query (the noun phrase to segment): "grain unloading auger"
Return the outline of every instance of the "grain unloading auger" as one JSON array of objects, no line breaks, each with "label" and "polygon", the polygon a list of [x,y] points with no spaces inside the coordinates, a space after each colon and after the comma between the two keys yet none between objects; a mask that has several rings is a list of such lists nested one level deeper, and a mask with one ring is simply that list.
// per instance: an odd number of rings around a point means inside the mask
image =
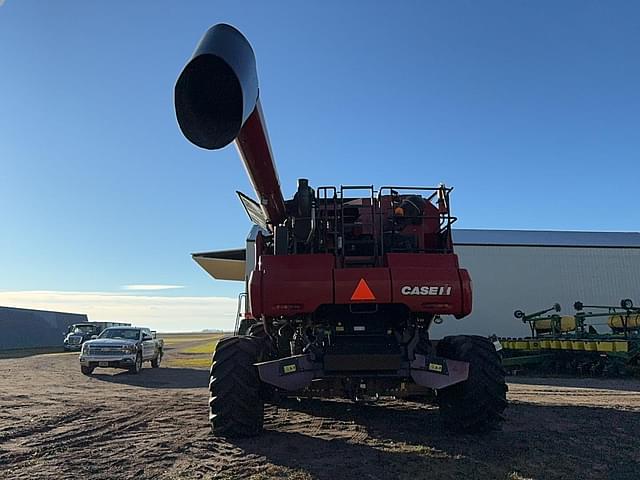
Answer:
[{"label": "grain unloading auger", "polygon": [[223,435],[254,435],[262,429],[264,403],[282,396],[367,398],[423,396],[434,391],[444,421],[455,429],[478,431],[496,427],[506,406],[505,375],[492,342],[482,337],[455,336],[432,342],[427,331],[434,320],[447,313],[461,319],[471,312],[471,280],[466,270],[460,268],[451,241],[450,187],[349,186],[311,188],[307,179],[300,179],[294,198],[284,201],[260,105],[255,56],[247,40],[235,28],[220,23],[207,31],[175,84],[175,108],[180,127],[188,140],[205,149],[219,149],[235,141],[257,196],[257,203],[241,194],[246,209],[255,225],[246,256],[248,307],[253,323],[245,334],[221,339],[214,354],[210,379],[210,416],[213,432]]}]

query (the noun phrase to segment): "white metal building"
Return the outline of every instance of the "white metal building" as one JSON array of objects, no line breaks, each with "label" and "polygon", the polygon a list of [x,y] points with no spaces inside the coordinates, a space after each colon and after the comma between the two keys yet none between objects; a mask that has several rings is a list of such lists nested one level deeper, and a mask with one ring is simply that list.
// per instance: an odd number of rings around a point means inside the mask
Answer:
[{"label": "white metal building", "polygon": [[618,305],[622,298],[631,298],[636,305],[640,305],[640,233],[485,230],[472,230],[458,229],[453,232],[455,248],[459,256],[461,266],[469,270],[473,283],[473,314],[460,320],[445,316],[443,324],[434,326],[431,334],[435,339],[448,334],[465,333],[488,335],[494,333],[500,336],[517,336],[529,334],[528,326],[513,317],[513,310],[533,311],[548,307],[557,302],[562,304],[564,314],[574,314],[573,303],[578,300],[587,304]]}]

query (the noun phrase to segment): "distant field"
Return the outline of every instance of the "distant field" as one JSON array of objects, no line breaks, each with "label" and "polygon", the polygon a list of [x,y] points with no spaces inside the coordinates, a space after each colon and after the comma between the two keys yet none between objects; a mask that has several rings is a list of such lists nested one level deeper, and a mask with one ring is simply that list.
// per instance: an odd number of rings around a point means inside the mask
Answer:
[{"label": "distant field", "polygon": [[157,333],[158,337],[163,338],[167,342],[178,343],[185,342],[200,341],[198,340],[208,339],[222,335],[225,335],[222,333],[216,333],[191,332],[187,333]]},{"label": "distant field", "polygon": [[209,368],[211,363],[211,358],[216,345],[219,339],[226,334],[223,333],[169,333],[157,335],[164,339],[166,352],[171,354],[165,357],[164,364],[171,367],[194,368]]}]

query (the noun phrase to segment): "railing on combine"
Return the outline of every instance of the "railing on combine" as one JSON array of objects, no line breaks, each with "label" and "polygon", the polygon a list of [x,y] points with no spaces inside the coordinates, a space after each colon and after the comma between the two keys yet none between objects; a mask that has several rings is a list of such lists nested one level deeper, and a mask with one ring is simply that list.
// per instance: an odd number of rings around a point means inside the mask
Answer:
[{"label": "railing on combine", "polygon": [[[452,249],[451,226],[457,219],[450,214],[449,203],[449,195],[452,189],[444,186],[434,187],[413,187],[385,186],[376,191],[372,185],[364,186],[360,185],[344,186],[338,188],[331,186],[319,187],[317,191],[317,214],[318,236],[317,251],[335,254],[338,266],[374,266],[379,265],[384,254],[391,252],[437,253],[450,253]],[[412,215],[405,212],[397,213],[396,206],[414,195],[425,201],[425,206],[420,215]],[[414,223],[419,231],[412,233],[407,232],[405,228],[409,223]],[[433,241],[425,245],[425,235]],[[366,195],[357,196],[358,192],[366,192]],[[434,221],[430,231],[429,220]]]},{"label": "railing on combine", "polygon": [[[379,239],[377,233],[377,215],[378,203],[373,185],[363,186],[354,185],[337,188],[333,186],[318,187],[317,196],[318,251],[335,255],[338,266],[374,266],[378,264],[381,252]],[[366,191],[366,196],[353,196],[358,191]]]},{"label": "railing on combine", "polygon": [[[381,248],[383,252],[401,252],[407,250],[395,247],[395,237],[401,233],[395,227],[399,219],[418,220],[420,224],[426,224],[426,220],[438,220],[438,230],[432,233],[440,238],[437,245],[426,248],[413,248],[412,251],[416,253],[452,253],[452,245],[451,226],[458,218],[451,215],[449,197],[453,188],[442,185],[438,187],[418,187],[384,186],[380,188],[378,197],[379,215],[379,230],[381,234]],[[382,207],[382,199],[386,197],[405,197],[412,194],[419,196],[438,209],[436,214],[410,215],[403,214],[399,216],[392,207],[389,217],[391,229],[386,232],[384,228],[385,216],[390,213]],[[385,233],[389,233],[387,242],[385,242]],[[416,238],[416,245],[420,244],[419,239]],[[408,234],[402,233],[403,237]]]}]

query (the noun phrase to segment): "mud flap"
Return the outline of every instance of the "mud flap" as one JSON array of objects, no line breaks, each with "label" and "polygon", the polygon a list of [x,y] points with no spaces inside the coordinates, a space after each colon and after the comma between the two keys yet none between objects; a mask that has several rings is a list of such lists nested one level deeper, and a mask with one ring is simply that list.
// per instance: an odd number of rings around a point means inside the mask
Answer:
[{"label": "mud flap", "polygon": [[410,369],[411,376],[416,384],[426,387],[436,389],[441,389],[467,380],[469,373],[469,362],[458,361],[432,355],[428,356],[416,354],[415,359],[411,362]]},{"label": "mud flap", "polygon": [[311,355],[307,354],[305,355],[298,355],[272,361],[256,363],[261,381],[285,390],[293,391],[303,389],[311,384],[313,379],[321,377],[323,373],[321,365],[312,361]]}]

